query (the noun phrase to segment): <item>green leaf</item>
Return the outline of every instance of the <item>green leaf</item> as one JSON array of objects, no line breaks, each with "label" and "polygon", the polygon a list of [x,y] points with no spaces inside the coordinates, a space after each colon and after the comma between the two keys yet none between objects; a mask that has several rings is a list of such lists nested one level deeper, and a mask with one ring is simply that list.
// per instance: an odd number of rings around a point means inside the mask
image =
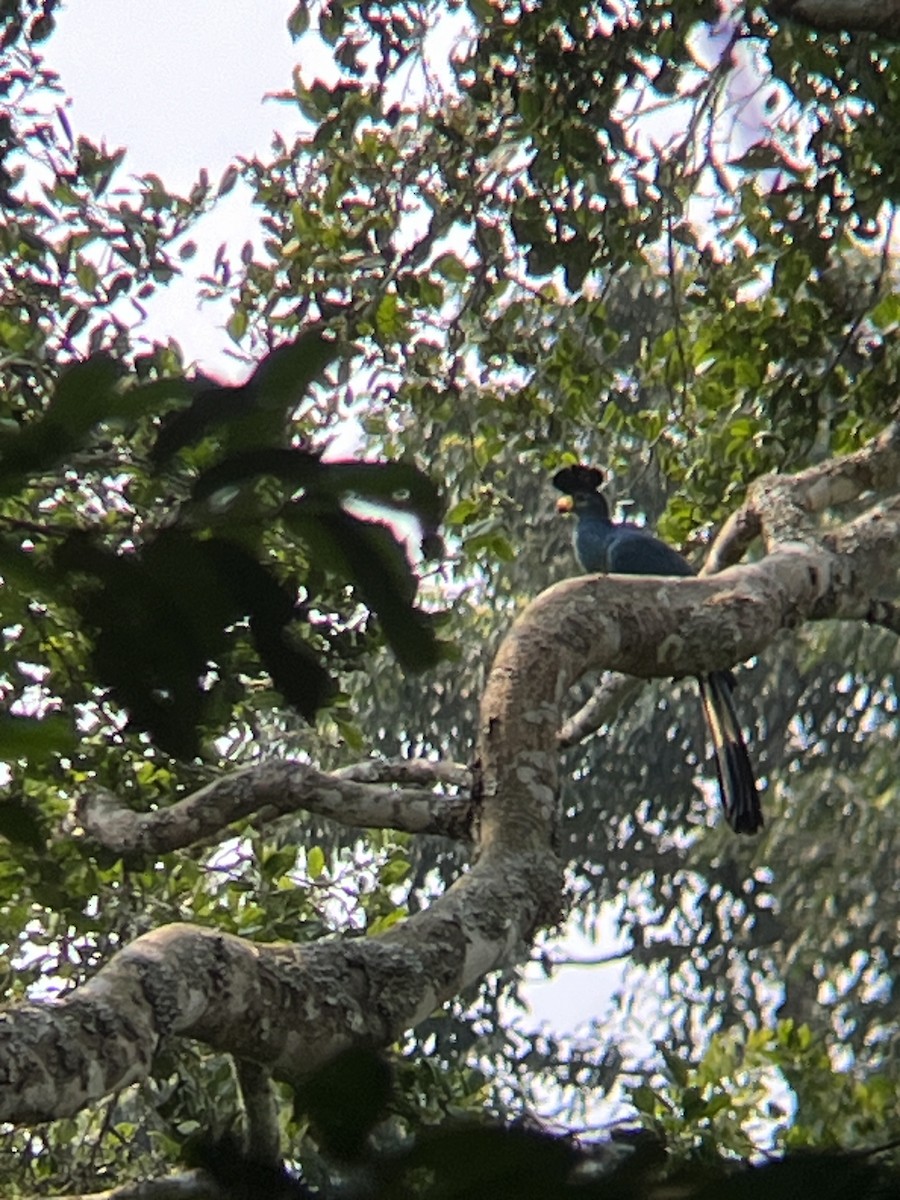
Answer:
[{"label": "green leaf", "polygon": [[900,293],[892,292],[884,297],[870,312],[869,318],[876,327],[883,332],[894,329],[900,321]]},{"label": "green leaf", "polygon": [[672,1052],[666,1045],[658,1044],[657,1048],[661,1054],[672,1078],[680,1087],[686,1087],[690,1078],[691,1070],[690,1066],[684,1059],[682,1055]]},{"label": "green leaf", "polygon": [[317,879],[321,877],[325,869],[325,855],[323,849],[317,845],[310,848],[307,854],[307,872],[311,879]]},{"label": "green leaf", "polygon": [[366,741],[359,727],[351,721],[334,713],[333,719],[341,737],[349,749],[355,753],[360,753],[365,749]]},{"label": "green leaf", "polygon": [[446,523],[450,526],[463,526],[483,515],[483,505],[477,500],[469,497],[461,500],[449,510],[446,516]]},{"label": "green leaf", "polygon": [[407,860],[400,858],[394,858],[384,865],[379,872],[379,881],[385,886],[391,886],[400,883],[408,876],[412,866]]},{"label": "green leaf", "polygon": [[288,17],[287,27],[291,37],[294,41],[298,40],[310,27],[310,14],[308,5],[305,0],[297,4]]},{"label": "green leaf", "polygon": [[657,1110],[658,1097],[656,1092],[648,1086],[641,1085],[631,1089],[630,1096],[631,1100],[638,1112],[642,1113],[648,1116],[653,1116]]},{"label": "green leaf", "polygon": [[234,309],[225,326],[226,330],[231,338],[236,343],[240,343],[246,332],[248,327],[248,315],[247,310],[243,307],[239,306]]},{"label": "green leaf", "polygon": [[403,323],[401,319],[399,299],[396,293],[392,292],[383,296],[378,304],[375,314],[375,327],[377,335],[383,340],[390,341],[398,339],[403,331]]},{"label": "green leaf", "polygon": [[96,268],[92,263],[85,259],[79,258],[75,270],[76,279],[83,290],[92,296],[96,289],[98,281],[98,273]]},{"label": "green leaf", "polygon": [[457,256],[451,253],[445,253],[435,260],[433,267],[435,271],[448,281],[461,284],[466,282],[470,276],[469,270]]},{"label": "green leaf", "polygon": [[6,714],[0,714],[0,761],[10,762],[21,759],[32,761],[45,760],[53,754],[68,754],[74,751],[77,741],[71,718],[57,714],[40,717],[31,717]]}]

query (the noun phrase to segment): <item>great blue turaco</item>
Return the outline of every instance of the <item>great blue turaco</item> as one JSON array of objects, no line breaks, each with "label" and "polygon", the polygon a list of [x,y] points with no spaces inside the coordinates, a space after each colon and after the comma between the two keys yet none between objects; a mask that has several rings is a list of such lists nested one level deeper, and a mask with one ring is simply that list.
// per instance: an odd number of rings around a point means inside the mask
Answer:
[{"label": "great blue turaco", "polygon": [[[561,469],[553,478],[553,485],[564,494],[556,504],[561,513],[574,513],[577,519],[573,539],[577,559],[587,573],[630,574],[689,577],[695,573],[688,561],[676,550],[632,522],[612,522],[607,501],[599,490],[604,478],[598,469],[582,464]],[[730,672],[715,671],[698,677],[702,707],[714,750],[721,799],[726,819],[735,833],[752,834],[763,826],[763,818],[756,782],[732,696],[734,681]]]}]

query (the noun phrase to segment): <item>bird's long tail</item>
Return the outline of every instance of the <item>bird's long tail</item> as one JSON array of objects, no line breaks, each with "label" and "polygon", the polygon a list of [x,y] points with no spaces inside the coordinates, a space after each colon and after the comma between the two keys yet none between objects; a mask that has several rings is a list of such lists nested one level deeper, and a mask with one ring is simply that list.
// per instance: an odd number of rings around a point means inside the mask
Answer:
[{"label": "bird's long tail", "polygon": [[713,672],[699,678],[701,700],[706,721],[713,745],[720,792],[725,818],[736,833],[752,834],[762,827],[764,822],[755,778],[733,699],[733,679],[729,672]]}]

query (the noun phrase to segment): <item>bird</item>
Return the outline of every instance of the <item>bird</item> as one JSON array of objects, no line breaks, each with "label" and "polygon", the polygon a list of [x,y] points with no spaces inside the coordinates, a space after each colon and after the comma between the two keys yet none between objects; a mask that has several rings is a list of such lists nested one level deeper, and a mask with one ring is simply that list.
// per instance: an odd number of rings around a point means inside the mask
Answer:
[{"label": "bird", "polygon": [[[600,491],[604,475],[595,467],[579,464],[563,468],[552,477],[553,487],[564,493],[557,502],[558,512],[575,514],[576,520],[573,541],[576,557],[584,570],[590,573],[687,577],[696,574],[691,565],[680,553],[642,527],[630,522],[613,522],[605,496]],[[730,671],[713,671],[698,676],[701,704],[713,748],[721,800],[726,821],[737,834],[753,834],[763,827],[764,821],[756,780],[733,698],[734,678]]]}]

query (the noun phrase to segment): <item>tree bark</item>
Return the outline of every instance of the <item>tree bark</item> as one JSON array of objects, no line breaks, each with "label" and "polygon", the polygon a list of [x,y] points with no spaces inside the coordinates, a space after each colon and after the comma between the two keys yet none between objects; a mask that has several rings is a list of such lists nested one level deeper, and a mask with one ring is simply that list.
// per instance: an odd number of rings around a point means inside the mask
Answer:
[{"label": "tree bark", "polygon": [[789,18],[815,29],[831,32],[874,33],[890,40],[900,40],[900,3],[896,0],[771,0],[767,7],[774,18]]}]

